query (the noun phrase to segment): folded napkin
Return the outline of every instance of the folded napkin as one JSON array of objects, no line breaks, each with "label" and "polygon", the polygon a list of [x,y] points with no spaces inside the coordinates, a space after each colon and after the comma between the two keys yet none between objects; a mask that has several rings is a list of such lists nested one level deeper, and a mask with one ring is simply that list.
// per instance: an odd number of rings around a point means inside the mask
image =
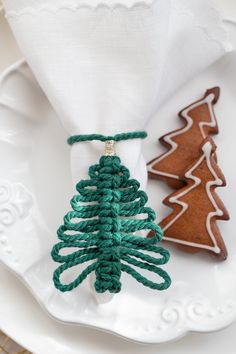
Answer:
[{"label": "folded napkin", "polygon": [[[95,133],[110,134],[144,129],[148,121],[162,101],[166,99],[181,85],[225,54],[230,48],[220,16],[209,0],[146,0],[142,1],[128,0],[66,0],[4,0],[6,15],[21,49],[42,88],[56,111],[69,135]],[[71,147],[71,171],[74,182],[87,176],[88,166],[96,162],[103,150],[102,142],[77,143]],[[146,169],[139,140],[118,143],[117,152],[123,162],[130,170],[132,176],[140,180],[142,188],[145,188],[146,178]]]}]

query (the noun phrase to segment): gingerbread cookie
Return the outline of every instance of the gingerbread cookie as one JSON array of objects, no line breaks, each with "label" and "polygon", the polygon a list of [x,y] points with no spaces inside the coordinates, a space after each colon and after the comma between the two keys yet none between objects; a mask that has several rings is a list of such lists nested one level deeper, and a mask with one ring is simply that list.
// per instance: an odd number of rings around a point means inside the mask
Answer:
[{"label": "gingerbread cookie", "polygon": [[227,259],[227,251],[223,240],[219,230],[216,224],[216,220],[229,220],[229,215],[222,202],[215,192],[215,188],[226,185],[224,176],[214,159],[213,155],[216,149],[216,146],[211,138],[207,138],[201,147],[201,154],[197,160],[187,169],[183,175],[186,185],[173,193],[164,200],[163,203],[173,209],[172,213],[159,223],[164,232],[164,240],[169,241],[184,246],[186,251],[195,252],[202,250],[206,250],[215,254],[221,259]]},{"label": "gingerbread cookie", "polygon": [[179,114],[179,116],[185,123],[184,127],[163,136],[159,139],[162,145],[168,148],[169,150],[151,161],[147,165],[149,177],[166,181],[171,187],[176,188],[183,187],[184,183],[181,177],[186,168],[199,156],[199,147],[207,136],[210,134],[218,134],[218,127],[213,107],[218,101],[220,93],[220,87],[214,87],[214,88],[207,90],[203,98],[183,109]]}]

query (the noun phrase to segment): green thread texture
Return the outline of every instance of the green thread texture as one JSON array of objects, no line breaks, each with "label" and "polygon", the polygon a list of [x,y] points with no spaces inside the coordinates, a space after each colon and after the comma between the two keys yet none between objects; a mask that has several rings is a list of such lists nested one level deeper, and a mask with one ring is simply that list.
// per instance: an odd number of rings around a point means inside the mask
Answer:
[{"label": "green thread texture", "polygon": [[[142,284],[152,289],[159,290],[167,289],[171,283],[169,275],[159,266],[167,263],[169,259],[169,252],[163,248],[156,245],[162,238],[162,230],[155,222],[155,212],[150,208],[145,206],[148,199],[146,193],[139,189],[140,185],[138,181],[130,178],[130,174],[127,168],[122,165],[119,156],[102,156],[98,164],[89,167],[89,179],[80,181],[76,186],[78,194],[73,197],[71,201],[72,210],[67,213],[64,218],[64,224],[60,226],[57,232],[60,242],[54,245],[51,253],[53,260],[62,264],[55,271],[53,277],[55,287],[63,292],[74,290],[93,270],[96,274],[95,287],[96,291],[100,293],[107,291],[114,293],[121,291],[121,273],[126,272]],[[80,266],[80,273],[74,280],[66,284],[61,281],[61,274],[76,266]],[[158,276],[158,282],[154,282],[138,272],[138,268],[144,269],[154,273]],[[142,230],[152,230],[155,235],[151,238],[146,238],[133,234]],[[81,265],[86,262],[90,263],[81,271]],[[156,257],[152,256],[146,252],[150,252],[160,255]],[[139,219],[135,218],[139,215]]]},{"label": "green thread texture", "polygon": [[67,141],[69,145],[71,145],[77,142],[90,141],[98,140],[104,142],[109,140],[113,140],[117,142],[119,141],[126,140],[135,139],[139,138],[143,139],[147,137],[147,133],[144,131],[136,131],[134,132],[120,133],[113,136],[106,136],[99,134],[76,135],[69,137]]}]

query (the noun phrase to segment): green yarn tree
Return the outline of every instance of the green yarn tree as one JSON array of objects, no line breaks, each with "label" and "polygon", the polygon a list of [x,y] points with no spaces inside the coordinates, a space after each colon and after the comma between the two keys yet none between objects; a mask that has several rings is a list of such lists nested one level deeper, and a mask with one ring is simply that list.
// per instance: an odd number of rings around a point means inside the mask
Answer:
[{"label": "green yarn tree", "polygon": [[[53,260],[62,264],[54,271],[53,280],[56,288],[63,292],[74,290],[91,272],[95,271],[96,279],[94,285],[97,292],[102,293],[106,291],[117,294],[121,289],[121,274],[125,271],[145,286],[157,290],[163,290],[169,287],[171,282],[169,275],[163,269],[157,266],[167,263],[169,259],[169,252],[163,248],[155,245],[162,239],[162,231],[155,222],[155,212],[150,208],[145,206],[148,199],[144,191],[139,190],[140,185],[138,181],[130,178],[130,174],[127,168],[122,165],[119,156],[107,156],[103,155],[98,164],[89,167],[89,179],[80,181],[76,186],[78,194],[73,197],[71,201],[72,210],[67,213],[64,218],[64,224],[60,226],[57,232],[60,242],[54,245],[51,253]],[[89,261],[93,261],[69,284],[62,284],[61,279],[62,272]],[[161,279],[160,283],[151,281],[134,269],[131,265],[137,268],[145,269],[158,275]],[[155,235],[151,238],[142,237],[133,234],[142,230],[151,230]],[[78,249],[66,255],[61,254],[62,249],[67,250],[71,248]],[[159,254],[158,258],[148,255],[147,251]],[[137,219],[139,215],[143,217]]]}]

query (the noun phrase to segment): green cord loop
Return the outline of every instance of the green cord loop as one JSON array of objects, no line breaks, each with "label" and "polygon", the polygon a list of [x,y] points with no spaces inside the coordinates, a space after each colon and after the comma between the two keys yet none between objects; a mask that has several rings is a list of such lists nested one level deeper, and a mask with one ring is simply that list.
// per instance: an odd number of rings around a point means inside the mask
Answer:
[{"label": "green cord loop", "polygon": [[[62,264],[55,271],[53,277],[55,287],[63,292],[72,290],[82,283],[91,272],[95,272],[96,278],[94,286],[97,292],[102,293],[106,291],[117,294],[121,289],[121,273],[126,272],[143,285],[156,290],[164,290],[170,286],[171,280],[167,272],[157,266],[168,263],[169,257],[169,252],[163,248],[155,245],[162,239],[162,230],[155,222],[155,212],[150,208],[145,206],[148,199],[145,192],[139,190],[140,185],[138,181],[130,178],[130,174],[127,168],[121,165],[119,156],[102,156],[98,164],[89,167],[89,180],[82,180],[75,185],[78,194],[73,197],[71,201],[72,210],[67,213],[64,218],[64,224],[60,226],[57,232],[60,242],[54,245],[51,253],[53,260]],[[147,136],[145,132],[117,134],[113,137],[108,137],[95,134],[83,136],[74,136],[68,139],[68,143],[72,144],[79,141],[92,140],[99,140],[103,141],[112,140],[117,141]],[[66,284],[62,282],[61,277],[62,273],[77,266],[81,273],[73,280]],[[129,265],[157,274],[159,282],[155,282],[142,275]],[[151,239],[132,234],[142,230],[151,230],[155,233]],[[83,269],[81,265],[89,261],[93,263]],[[160,256],[156,258],[146,253],[151,252]],[[63,249],[66,253],[60,254]],[[139,214],[141,218],[135,219]]]},{"label": "green cord loop", "polygon": [[98,140],[103,142],[111,140],[118,142],[119,141],[134,139],[140,138],[143,139],[147,137],[147,133],[144,131],[138,131],[134,132],[120,133],[113,136],[106,136],[99,134],[90,134],[76,135],[69,137],[67,141],[69,145],[73,145],[74,143],[81,142]]}]

